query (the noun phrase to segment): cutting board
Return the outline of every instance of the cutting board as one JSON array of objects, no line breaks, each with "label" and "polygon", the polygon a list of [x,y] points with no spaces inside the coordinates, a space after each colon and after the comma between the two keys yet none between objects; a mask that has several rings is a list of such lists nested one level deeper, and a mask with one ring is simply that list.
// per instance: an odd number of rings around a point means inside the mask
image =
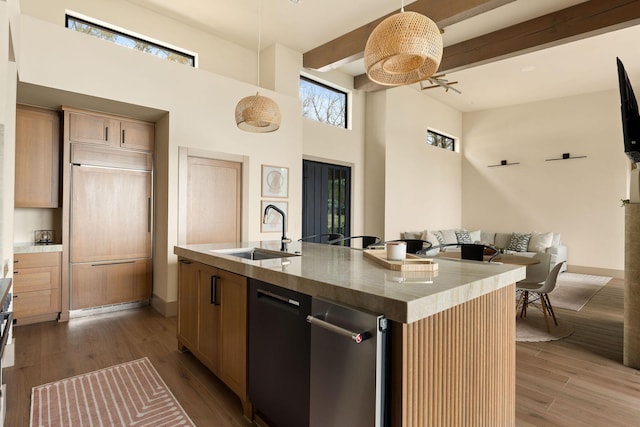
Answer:
[{"label": "cutting board", "polygon": [[438,263],[432,259],[428,258],[424,258],[411,254],[406,254],[406,259],[399,261],[388,260],[386,250],[371,249],[369,250],[364,250],[364,256],[370,259],[388,269],[399,271],[434,271],[438,270]]}]

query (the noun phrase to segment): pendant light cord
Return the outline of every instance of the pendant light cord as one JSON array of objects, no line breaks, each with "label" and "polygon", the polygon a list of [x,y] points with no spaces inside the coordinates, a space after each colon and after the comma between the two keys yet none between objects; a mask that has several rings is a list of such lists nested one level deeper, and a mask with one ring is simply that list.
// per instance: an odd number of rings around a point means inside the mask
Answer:
[{"label": "pendant light cord", "polygon": [[401,0],[401,12],[404,12],[404,0]]},{"label": "pendant light cord", "polygon": [[258,88],[260,88],[260,61],[261,39],[261,0],[257,0],[258,6],[258,42],[257,63],[257,78]]}]

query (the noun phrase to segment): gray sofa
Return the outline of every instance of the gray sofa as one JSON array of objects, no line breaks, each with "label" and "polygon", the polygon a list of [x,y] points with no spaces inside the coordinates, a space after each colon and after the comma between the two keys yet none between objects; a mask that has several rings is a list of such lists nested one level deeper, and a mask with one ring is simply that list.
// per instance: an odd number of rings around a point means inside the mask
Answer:
[{"label": "gray sofa", "polygon": [[[551,232],[542,233],[534,232],[523,233],[515,232],[499,232],[476,230],[472,231],[464,229],[448,229],[444,230],[426,230],[415,232],[401,232],[401,239],[419,239],[428,241],[434,246],[445,244],[480,243],[494,247],[506,253],[510,253],[522,256],[533,256],[537,253],[547,253],[551,254],[550,270],[559,262],[565,262],[561,270],[566,272],[567,264],[567,247],[562,243],[560,234]],[[459,251],[460,247],[448,247],[441,249],[447,251]],[[439,248],[427,253],[431,256],[435,256]]]}]

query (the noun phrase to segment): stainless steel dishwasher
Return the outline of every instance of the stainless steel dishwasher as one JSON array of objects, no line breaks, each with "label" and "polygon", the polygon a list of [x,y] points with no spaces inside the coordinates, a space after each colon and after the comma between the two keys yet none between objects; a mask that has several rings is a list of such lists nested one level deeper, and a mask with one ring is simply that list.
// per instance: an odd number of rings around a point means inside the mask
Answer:
[{"label": "stainless steel dishwasher", "polygon": [[388,397],[389,347],[390,342],[387,320],[384,316],[371,314],[319,299],[313,297],[311,313],[306,319],[311,325],[311,373],[310,396],[310,427],[342,426],[357,427],[381,427],[389,425]]}]

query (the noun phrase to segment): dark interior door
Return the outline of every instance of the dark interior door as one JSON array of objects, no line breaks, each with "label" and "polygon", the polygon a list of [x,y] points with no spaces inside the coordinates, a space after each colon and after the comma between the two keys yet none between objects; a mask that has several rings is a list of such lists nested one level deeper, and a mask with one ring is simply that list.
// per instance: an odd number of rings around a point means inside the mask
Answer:
[{"label": "dark interior door", "polygon": [[351,179],[351,168],[347,166],[337,165],[313,161],[303,160],[303,208],[302,237],[326,233],[340,233],[346,236],[350,234],[351,225],[350,221]]}]

